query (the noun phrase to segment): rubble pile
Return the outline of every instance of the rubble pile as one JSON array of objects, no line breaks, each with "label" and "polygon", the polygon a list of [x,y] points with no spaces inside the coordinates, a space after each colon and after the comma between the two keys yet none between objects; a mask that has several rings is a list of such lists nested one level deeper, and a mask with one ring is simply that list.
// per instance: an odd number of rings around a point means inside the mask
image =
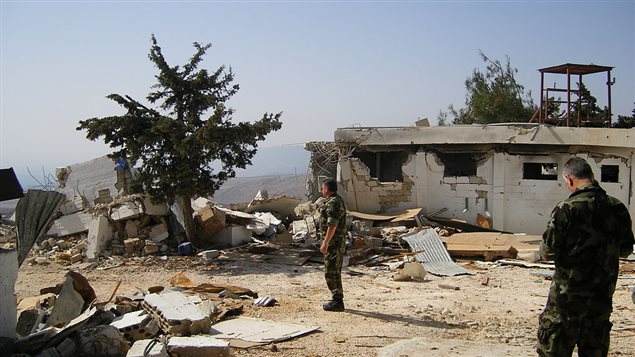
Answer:
[{"label": "rubble pile", "polygon": [[[17,340],[4,350],[8,355],[59,356],[63,357],[80,355],[109,356],[145,356],[147,346],[161,356],[229,356],[230,341],[240,340],[240,336],[220,322],[242,313],[244,307],[255,308],[265,308],[275,302],[275,298],[258,299],[258,294],[248,289],[222,284],[195,284],[181,272],[171,278],[169,287],[159,286],[130,295],[117,295],[113,301],[97,302],[93,289],[82,275],[69,270],[63,283],[41,290],[41,295],[22,299],[18,307]],[[296,325],[298,331],[291,333],[287,330],[276,339],[275,333],[264,330],[260,341],[248,341],[249,346],[270,343],[273,336],[276,341],[295,337],[316,330]],[[275,328],[276,322],[253,319],[248,319],[232,328],[250,328],[243,324],[267,324]],[[264,305],[263,300],[271,302]]]}]

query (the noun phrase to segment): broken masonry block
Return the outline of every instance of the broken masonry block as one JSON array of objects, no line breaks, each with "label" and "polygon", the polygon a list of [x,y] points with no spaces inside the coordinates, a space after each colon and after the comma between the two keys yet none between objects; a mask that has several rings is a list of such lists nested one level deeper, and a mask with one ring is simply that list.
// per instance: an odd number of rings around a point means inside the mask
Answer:
[{"label": "broken masonry block", "polygon": [[211,323],[209,316],[205,315],[186,295],[180,292],[168,290],[157,293],[146,295],[142,304],[143,309],[155,319],[163,331],[169,334],[178,335],[191,335],[201,333],[208,333]]},{"label": "broken masonry block", "polygon": [[109,325],[116,327],[126,340],[130,341],[134,341],[146,339],[154,337],[160,330],[159,326],[152,318],[152,316],[148,315],[143,309],[138,311],[130,312],[116,318]]},{"label": "broken masonry block", "polygon": [[138,236],[139,232],[139,231],[138,227],[140,222],[138,220],[132,219],[134,220],[127,220],[125,224],[125,227],[126,237],[134,237]]},{"label": "broken masonry block", "polygon": [[125,253],[130,254],[132,254],[141,250],[145,245],[145,241],[139,238],[131,238],[124,240],[124,247]]},{"label": "broken masonry block", "polygon": [[208,335],[196,335],[198,336],[184,337],[171,337],[168,343],[168,351],[172,356],[181,357],[225,357],[230,356],[230,351],[229,342],[218,339]]},{"label": "broken masonry block", "polygon": [[169,357],[167,350],[165,345],[159,341],[152,339],[142,339],[134,342],[134,343],[128,352],[126,357]]},{"label": "broken masonry block", "polygon": [[135,202],[126,202],[119,206],[114,208],[110,214],[111,219],[115,221],[120,221],[135,218],[140,216],[142,212]]},{"label": "broken masonry block", "polygon": [[169,234],[167,224],[163,223],[159,224],[151,227],[148,236],[151,240],[157,243],[161,242],[169,237]]}]

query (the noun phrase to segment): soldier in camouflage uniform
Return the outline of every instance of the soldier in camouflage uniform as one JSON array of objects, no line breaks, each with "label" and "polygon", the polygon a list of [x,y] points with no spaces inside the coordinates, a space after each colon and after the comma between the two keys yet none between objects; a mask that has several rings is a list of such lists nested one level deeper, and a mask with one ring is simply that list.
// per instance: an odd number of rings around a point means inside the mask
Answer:
[{"label": "soldier in camouflage uniform", "polygon": [[323,242],[320,248],[321,253],[324,254],[325,268],[325,277],[328,287],[332,294],[332,300],[323,305],[323,309],[327,311],[344,311],[343,294],[341,275],[342,263],[345,250],[346,234],[345,224],[346,218],[346,210],[345,205],[341,197],[337,193],[337,184],[335,180],[331,179],[325,179],[322,184],[322,193],[326,200],[325,204],[321,207],[320,226]]},{"label": "soldier in camouflage uniform", "polygon": [[572,194],[554,208],[540,247],[541,257],[555,261],[556,268],[545,308],[539,318],[537,353],[541,356],[570,356],[577,344],[579,356],[607,356],[611,326],[609,319],[612,309],[612,299],[618,275],[619,257],[626,257],[632,252],[634,241],[631,219],[625,206],[617,199],[607,195],[594,178],[590,167],[584,159],[573,157],[565,164],[563,174],[566,186]]}]

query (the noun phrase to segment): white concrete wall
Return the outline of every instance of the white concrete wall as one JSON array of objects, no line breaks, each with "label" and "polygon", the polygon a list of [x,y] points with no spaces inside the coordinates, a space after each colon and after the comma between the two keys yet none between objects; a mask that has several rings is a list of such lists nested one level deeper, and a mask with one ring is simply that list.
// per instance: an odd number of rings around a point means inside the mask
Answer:
[{"label": "white concrete wall", "polygon": [[[522,155],[503,153],[492,153],[480,162],[475,177],[443,177],[444,169],[443,164],[434,153],[421,151],[410,157],[403,168],[404,182],[379,182],[369,177],[368,168],[357,159],[340,160],[338,167],[338,178],[343,186],[348,209],[370,213],[401,210],[420,206],[427,214],[443,208],[449,209],[441,216],[460,219],[474,224],[478,213],[486,216],[490,213],[494,228],[517,233],[540,234],[544,231],[552,209],[560,201],[567,198],[569,194],[561,179],[562,168],[572,153],[546,153],[542,155]],[[633,154],[630,149],[614,149],[609,153],[598,155],[578,154],[589,162],[597,179],[601,180],[600,165],[619,165],[619,183],[600,182],[601,186],[611,195],[625,203],[631,212],[631,216],[635,218],[635,204],[631,204],[631,186],[635,175],[632,163]],[[523,163],[558,163],[558,180],[543,180],[523,179]]]},{"label": "white concrete wall", "polygon": [[376,179],[370,177],[368,167],[358,159],[354,158],[340,160],[338,164],[337,175],[339,182],[342,186],[344,193],[340,194],[343,198],[349,210],[364,212],[382,212],[393,211],[413,207],[414,202],[416,206],[416,197],[414,193],[414,182],[411,177],[415,175],[416,171],[416,160],[415,155],[411,155],[402,168],[404,178],[402,182],[381,182]]}]

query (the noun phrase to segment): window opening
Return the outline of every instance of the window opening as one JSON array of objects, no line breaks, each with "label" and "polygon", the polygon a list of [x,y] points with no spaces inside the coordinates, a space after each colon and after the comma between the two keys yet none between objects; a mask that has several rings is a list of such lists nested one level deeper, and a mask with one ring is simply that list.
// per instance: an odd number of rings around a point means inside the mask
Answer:
[{"label": "window opening", "polygon": [[619,182],[619,166],[617,165],[602,165],[601,168],[601,182],[604,182],[615,183]]},{"label": "window opening", "polygon": [[474,155],[470,154],[449,154],[437,154],[443,163],[444,167],[444,177],[463,176],[476,176],[477,172],[478,160]]},{"label": "window opening", "polygon": [[403,177],[402,168],[408,158],[408,152],[394,151],[377,152],[357,151],[352,155],[361,161],[368,167],[370,177],[383,182],[392,182],[403,181]]},{"label": "window opening", "polygon": [[523,179],[544,180],[557,180],[558,176],[558,165],[555,163],[523,163]]}]

